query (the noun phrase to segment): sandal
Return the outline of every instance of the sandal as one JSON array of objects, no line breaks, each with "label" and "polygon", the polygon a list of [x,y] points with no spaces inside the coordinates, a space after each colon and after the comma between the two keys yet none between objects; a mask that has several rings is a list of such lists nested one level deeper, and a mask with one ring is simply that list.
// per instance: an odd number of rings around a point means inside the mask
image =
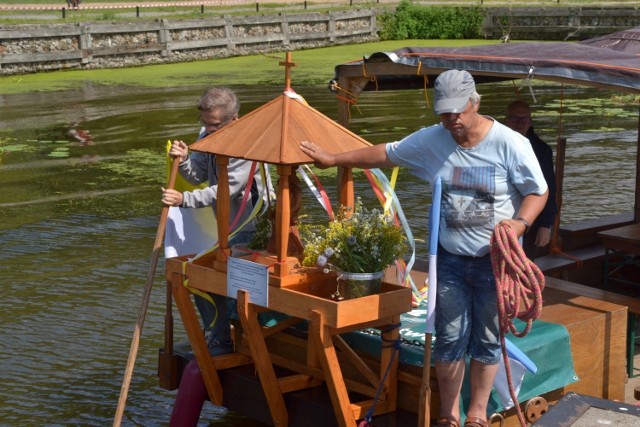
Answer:
[{"label": "sandal", "polygon": [[483,418],[475,417],[471,417],[467,418],[464,424],[464,427],[488,427],[488,425],[487,421],[482,419]]},{"label": "sandal", "polygon": [[451,417],[441,417],[437,419],[437,422],[436,427],[460,427],[459,423],[455,418]]}]

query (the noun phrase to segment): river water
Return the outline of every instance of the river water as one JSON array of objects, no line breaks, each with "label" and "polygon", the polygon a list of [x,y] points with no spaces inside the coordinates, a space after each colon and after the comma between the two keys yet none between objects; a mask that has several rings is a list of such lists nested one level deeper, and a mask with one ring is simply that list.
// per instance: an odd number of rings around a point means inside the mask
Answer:
[{"label": "river water", "polygon": [[[203,88],[147,88],[102,86],[90,82],[77,90],[0,96],[0,276],[2,280],[0,350],[0,425],[14,426],[59,425],[105,426],[112,422],[151,256],[160,212],[160,189],[164,180],[164,149],[168,138],[193,141],[196,130],[196,101]],[[549,142],[555,141],[562,111],[562,135],[569,140],[566,163],[563,223],[632,210],[638,113],[630,98],[593,90],[563,88],[557,85],[538,85],[535,123],[539,134]],[[175,395],[158,387],[156,372],[157,352],[162,343],[164,307],[163,259],[158,267],[123,424],[151,426],[168,424]],[[396,139],[420,127],[437,121],[420,91],[364,93],[353,113],[352,129],[373,143]],[[398,194],[416,237],[426,239],[428,188],[404,171],[400,173]],[[482,87],[483,100],[480,111],[498,118],[513,95],[513,87],[505,84]],[[243,104],[243,114],[279,96],[280,87],[235,87]],[[323,87],[296,87],[312,106],[332,118],[337,118],[336,98]],[[248,426],[256,424],[207,403],[199,424],[217,426]],[[375,200],[360,173],[357,191],[367,200]],[[328,189],[335,182],[329,174],[321,178]],[[175,312],[177,340],[184,336]],[[425,244],[418,244],[418,257],[426,257]],[[307,196],[305,206],[316,202]]]}]

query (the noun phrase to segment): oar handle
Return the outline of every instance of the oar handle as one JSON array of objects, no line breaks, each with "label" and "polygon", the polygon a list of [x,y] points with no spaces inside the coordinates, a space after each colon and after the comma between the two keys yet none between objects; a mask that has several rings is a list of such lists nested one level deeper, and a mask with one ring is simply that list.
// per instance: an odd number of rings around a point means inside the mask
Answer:
[{"label": "oar handle", "polygon": [[[166,224],[169,210],[169,206],[163,206],[161,213],[159,224],[157,231],[156,238],[154,244],[154,251],[159,250],[162,246],[164,235],[166,228]],[[177,177],[179,165],[180,162],[177,160],[173,160],[170,172],[169,180],[167,184],[167,189],[174,189]]]},{"label": "oar handle", "polygon": [[[163,206],[155,240],[151,261],[143,294],[143,299],[139,310],[138,319],[134,331],[127,363],[125,371],[118,404],[114,418],[113,427],[120,427],[125,406],[139,346],[140,338],[144,323],[149,302],[151,290],[154,279],[155,273],[165,231],[169,208],[168,206]],[[174,159],[172,165],[169,180],[167,186],[168,189],[173,189],[178,174],[179,161]]]}]

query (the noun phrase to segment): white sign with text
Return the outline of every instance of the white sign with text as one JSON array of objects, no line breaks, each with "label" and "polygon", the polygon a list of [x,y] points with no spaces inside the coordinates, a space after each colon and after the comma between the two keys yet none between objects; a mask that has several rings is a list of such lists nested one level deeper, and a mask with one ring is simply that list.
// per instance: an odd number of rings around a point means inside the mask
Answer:
[{"label": "white sign with text", "polygon": [[248,292],[250,303],[268,308],[268,267],[264,265],[243,259],[230,257],[227,261],[227,295],[233,298],[237,298],[237,291],[242,290]]}]

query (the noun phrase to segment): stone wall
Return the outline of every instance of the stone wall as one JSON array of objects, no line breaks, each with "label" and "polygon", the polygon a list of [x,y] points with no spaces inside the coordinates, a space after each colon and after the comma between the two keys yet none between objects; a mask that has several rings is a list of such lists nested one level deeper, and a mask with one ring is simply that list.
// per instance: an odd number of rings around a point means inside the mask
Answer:
[{"label": "stone wall", "polygon": [[227,16],[211,19],[172,21],[165,20],[130,23],[98,23],[12,26],[0,28],[0,75],[8,75],[51,70],[109,68],[199,60],[350,43],[356,43],[378,40],[375,9],[321,13],[285,14],[266,16],[237,17]]},{"label": "stone wall", "polygon": [[511,8],[488,8],[483,25],[484,36],[493,39],[499,39],[505,37],[515,40],[556,40],[575,41],[607,34],[637,26],[640,26],[640,7],[529,7],[525,8],[515,7]]},{"label": "stone wall", "polygon": [[[371,41],[378,40],[377,9],[316,13],[280,14],[242,17],[228,16],[204,19],[172,21],[168,20],[146,21],[131,23],[101,23],[6,26],[0,27],[0,75],[7,75],[65,69],[111,68],[198,60]],[[538,8],[484,8],[483,33],[486,39],[537,40],[577,40],[613,32],[640,25],[640,8],[601,8],[542,7]]]}]

